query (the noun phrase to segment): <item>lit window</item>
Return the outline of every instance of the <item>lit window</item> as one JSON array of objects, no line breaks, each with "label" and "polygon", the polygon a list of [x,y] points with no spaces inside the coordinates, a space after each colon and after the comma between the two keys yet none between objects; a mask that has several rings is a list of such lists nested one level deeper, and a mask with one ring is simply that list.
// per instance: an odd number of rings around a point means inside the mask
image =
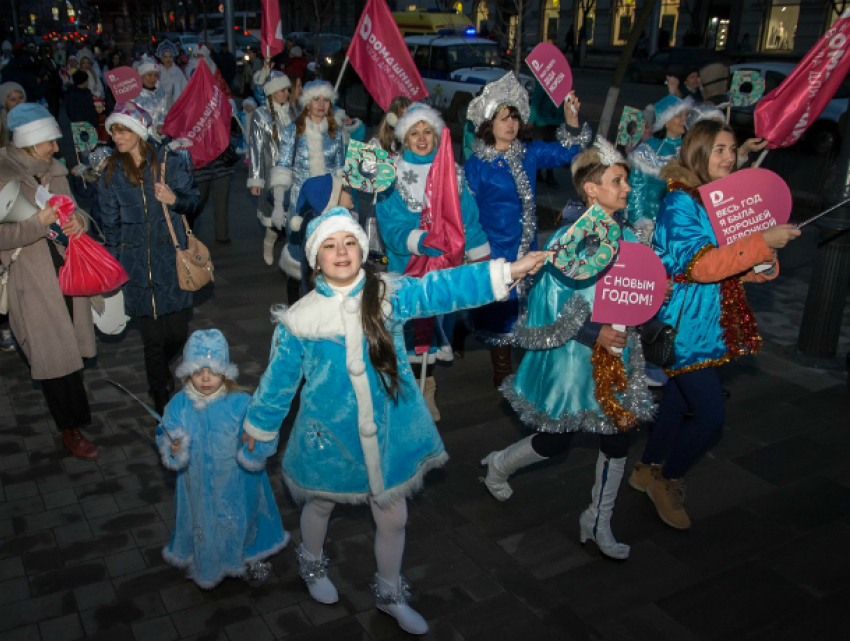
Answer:
[{"label": "lit window", "polygon": [[783,51],[793,50],[796,31],[800,10],[800,3],[780,2],[774,0],[771,4],[764,34],[763,49],[767,51]]}]

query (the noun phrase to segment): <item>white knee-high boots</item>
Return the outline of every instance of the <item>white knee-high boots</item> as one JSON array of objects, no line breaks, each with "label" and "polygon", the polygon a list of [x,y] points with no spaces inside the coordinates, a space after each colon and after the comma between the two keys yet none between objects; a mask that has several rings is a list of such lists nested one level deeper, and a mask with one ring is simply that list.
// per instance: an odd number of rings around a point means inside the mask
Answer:
[{"label": "white knee-high boots", "polygon": [[411,634],[421,635],[427,633],[429,628],[425,619],[408,605],[408,600],[410,596],[410,589],[406,580],[400,576],[389,582],[376,574],[373,586],[376,604],[378,609],[394,617],[402,629]]},{"label": "white knee-high boots", "polygon": [[595,541],[603,554],[614,559],[623,560],[628,558],[630,550],[628,545],[617,542],[612,533],[610,525],[614,506],[625,468],[626,458],[609,458],[599,451],[595,474],[595,481],[592,491],[592,500],[590,505],[582,514],[580,518],[580,540],[583,545],[588,539]]},{"label": "white knee-high boots", "polygon": [[509,499],[512,494],[512,490],[506,479],[516,471],[531,464],[546,460],[547,457],[541,456],[535,452],[532,446],[532,435],[500,451],[494,451],[481,461],[482,465],[488,465],[488,471],[485,480],[486,487],[495,498],[501,501]]}]

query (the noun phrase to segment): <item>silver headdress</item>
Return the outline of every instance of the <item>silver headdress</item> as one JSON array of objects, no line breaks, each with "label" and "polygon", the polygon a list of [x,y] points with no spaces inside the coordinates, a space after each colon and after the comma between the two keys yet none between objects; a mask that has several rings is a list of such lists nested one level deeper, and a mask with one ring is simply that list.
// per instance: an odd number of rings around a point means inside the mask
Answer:
[{"label": "silver headdress", "polygon": [[530,107],[528,93],[518,81],[513,72],[508,72],[501,79],[488,83],[482,91],[481,95],[475,98],[470,102],[467,113],[468,119],[472,121],[477,129],[485,122],[493,118],[499,109],[509,105],[517,108],[524,123],[528,122],[530,115]]},{"label": "silver headdress", "polygon": [[601,164],[608,166],[612,166],[617,164],[626,162],[624,158],[608,140],[600,136],[597,136],[592,147],[598,151]]}]

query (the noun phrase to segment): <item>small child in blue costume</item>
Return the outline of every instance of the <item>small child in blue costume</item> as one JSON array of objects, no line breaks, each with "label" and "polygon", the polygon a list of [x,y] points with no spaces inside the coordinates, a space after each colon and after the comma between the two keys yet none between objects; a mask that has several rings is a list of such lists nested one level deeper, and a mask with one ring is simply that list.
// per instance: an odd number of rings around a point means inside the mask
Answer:
[{"label": "small child in blue costume", "polygon": [[367,235],[345,208],[335,206],[308,224],[305,251],[317,287],[291,307],[274,310],[276,324],[269,365],[249,406],[244,428],[249,438],[244,453],[268,456],[276,447],[279,429],[300,387],[300,407],[283,456],[283,478],[294,499],[305,503],[301,516],[302,543],[296,551],[300,574],[316,602],[334,604],[340,597],[327,572],[328,559],[323,552],[330,516],[336,503],[369,504],[376,524],[375,551],[377,570],[373,587],[378,608],[394,617],[406,632],[422,635],[429,630],[426,621],[407,604],[408,588],[401,575],[407,517],[406,498],[421,489],[427,471],[444,465],[448,456],[408,365],[402,328],[406,321],[451,312],[506,298],[511,279],[536,271],[544,260],[541,252],[532,252],[512,265],[499,260],[432,272],[419,279],[375,274],[365,263],[368,253]]},{"label": "small child in blue costume", "polygon": [[229,348],[222,332],[213,329],[193,332],[186,344],[182,362],[175,374],[184,381],[184,387],[166,406],[163,419],[168,435],[161,425],[157,427],[156,438],[164,466],[178,472],[175,495],[176,521],[169,544],[163,551],[163,558],[170,564],[185,571],[201,588],[211,589],[227,576],[240,577],[259,584],[269,576],[270,564],[263,561],[286,546],[290,537],[284,530],[265,468],[265,458],[258,447],[253,453],[242,450],[242,425],[251,396],[236,387],[237,367],[229,361]]}]

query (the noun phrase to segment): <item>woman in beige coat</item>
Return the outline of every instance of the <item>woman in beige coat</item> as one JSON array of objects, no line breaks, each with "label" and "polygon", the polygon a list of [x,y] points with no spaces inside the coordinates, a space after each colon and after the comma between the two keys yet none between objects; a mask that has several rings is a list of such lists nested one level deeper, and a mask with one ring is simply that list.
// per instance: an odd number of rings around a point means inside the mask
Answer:
[{"label": "woman in beige coat", "polygon": [[[64,445],[76,457],[86,459],[98,456],[97,448],[81,434],[80,427],[91,422],[90,409],[82,375],[83,360],[96,354],[90,299],[64,297],[58,284],[58,269],[64,262],[65,246],[60,240],[63,233],[67,238],[84,232],[88,225],[88,215],[78,208],[60,231],[55,210],[47,206],[25,221],[0,223],[0,261],[10,267],[8,285],[9,317],[12,330],[29,364],[32,379],[40,382],[50,413],[61,432]],[[43,106],[27,103],[16,106],[9,114],[9,127],[12,132],[12,142],[0,151],[0,190],[13,180],[19,181],[22,196],[34,204],[37,187],[42,185],[53,194],[72,196],[65,166],[52,157],[58,150],[56,139],[62,137],[58,124]]]}]

